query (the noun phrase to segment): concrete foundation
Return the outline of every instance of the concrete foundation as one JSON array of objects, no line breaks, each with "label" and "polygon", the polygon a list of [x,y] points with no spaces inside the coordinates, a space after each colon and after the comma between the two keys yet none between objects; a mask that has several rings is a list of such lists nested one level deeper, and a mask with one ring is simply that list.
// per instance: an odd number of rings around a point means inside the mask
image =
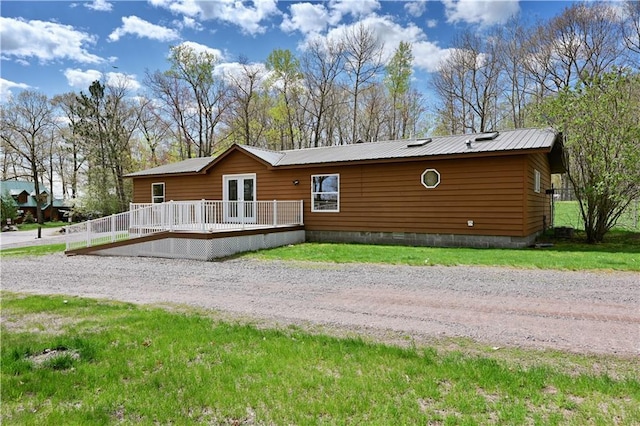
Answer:
[{"label": "concrete foundation", "polygon": [[310,242],[360,243],[369,244],[397,245],[439,247],[461,247],[484,248],[523,248],[533,244],[538,234],[522,237],[443,234],[398,233],[380,232],[370,232],[312,231],[306,230],[306,240]]}]

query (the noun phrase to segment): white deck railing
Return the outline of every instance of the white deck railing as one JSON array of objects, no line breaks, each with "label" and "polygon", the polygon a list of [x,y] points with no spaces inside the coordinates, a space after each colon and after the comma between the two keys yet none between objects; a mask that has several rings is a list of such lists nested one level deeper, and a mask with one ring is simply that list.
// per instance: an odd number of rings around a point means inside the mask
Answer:
[{"label": "white deck railing", "polygon": [[149,204],[131,203],[129,211],[73,225],[67,226],[67,250],[76,249],[125,240],[163,231],[215,232],[220,231],[303,225],[303,201],[260,201],[244,202],[199,200],[201,201],[184,201]]}]

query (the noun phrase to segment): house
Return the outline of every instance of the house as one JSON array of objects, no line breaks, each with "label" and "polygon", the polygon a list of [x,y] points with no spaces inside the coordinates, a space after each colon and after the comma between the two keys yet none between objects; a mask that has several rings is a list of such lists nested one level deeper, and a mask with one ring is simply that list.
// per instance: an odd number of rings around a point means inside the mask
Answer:
[{"label": "house", "polygon": [[40,185],[39,197],[36,196],[35,183],[31,182],[12,180],[0,181],[0,194],[9,194],[14,200],[17,206],[18,214],[17,222],[21,223],[29,212],[36,221],[37,219],[37,198],[42,199],[41,207],[43,212],[44,220],[60,220],[63,211],[69,210],[62,199],[54,199],[44,185]]},{"label": "house", "polygon": [[[560,134],[552,129],[521,129],[481,134],[387,141],[285,151],[275,151],[235,144],[215,158],[195,158],[130,174],[133,184],[133,203],[155,203],[186,200],[219,200],[251,203],[257,200],[303,200],[306,241],[349,242],[415,245],[426,246],[519,247],[530,245],[539,234],[551,225],[551,174],[564,172],[564,157]],[[242,216],[252,215],[251,209],[233,213]]]}]

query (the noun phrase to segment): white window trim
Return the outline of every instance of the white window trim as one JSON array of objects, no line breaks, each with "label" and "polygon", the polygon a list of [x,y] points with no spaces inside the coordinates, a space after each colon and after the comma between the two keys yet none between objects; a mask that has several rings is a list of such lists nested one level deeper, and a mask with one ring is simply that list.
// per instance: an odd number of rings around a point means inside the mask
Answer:
[{"label": "white window trim", "polygon": [[534,192],[536,193],[540,193],[541,191],[541,173],[536,169],[534,169]]},{"label": "white window trim", "polygon": [[[224,217],[225,221],[236,222],[240,221],[244,223],[256,223],[257,201],[257,173],[244,173],[242,174],[226,174],[222,176],[222,182],[224,213]],[[247,211],[242,208],[235,210],[232,207],[232,203],[229,199],[229,181],[232,180],[249,179],[253,181],[253,191],[252,196],[253,200],[244,200],[244,194],[243,190],[239,188],[238,194],[242,199],[233,202],[240,202],[242,205],[252,203],[254,207],[249,210],[250,214],[246,215]]]},{"label": "white window trim", "polygon": [[155,199],[161,197],[159,196],[155,196],[154,193],[154,187],[157,185],[162,185],[162,197],[161,195],[162,201],[159,202],[165,202],[166,196],[166,187],[165,182],[156,182],[151,184],[151,199],[152,203],[156,203]]},{"label": "white window trim", "polygon": [[[440,184],[441,180],[441,176],[439,172],[435,169],[429,168],[431,169],[427,169],[421,174],[420,181],[423,186],[428,189],[432,189],[435,188]],[[427,185],[424,180],[425,176],[425,175],[430,172],[434,172],[437,176],[437,181],[435,185]]]},{"label": "white window trim", "polygon": [[239,179],[250,178],[254,181],[253,188],[253,202],[257,201],[257,173],[245,173],[243,174],[226,174],[222,176],[223,184],[223,200],[228,202],[228,181],[231,179]]},{"label": "white window trim", "polygon": [[[340,213],[340,174],[336,173],[328,173],[326,174],[319,174],[311,175],[311,212],[324,213]],[[336,176],[337,180],[337,184],[338,192],[314,192],[314,188],[313,183],[315,177],[321,177],[324,176]],[[337,199],[336,201],[337,207],[335,210],[331,210],[315,209],[314,206],[314,194],[337,194]]]}]

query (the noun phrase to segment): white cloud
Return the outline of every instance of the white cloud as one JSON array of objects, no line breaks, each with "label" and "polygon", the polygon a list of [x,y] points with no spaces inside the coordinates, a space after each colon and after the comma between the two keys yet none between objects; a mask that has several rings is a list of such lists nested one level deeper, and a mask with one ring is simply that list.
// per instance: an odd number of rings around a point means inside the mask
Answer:
[{"label": "white cloud", "polygon": [[117,72],[107,72],[106,75],[106,80],[108,85],[116,86],[120,87],[125,86],[128,90],[135,91],[139,90],[142,86],[137,80],[136,74],[128,74]]},{"label": "white cloud", "polygon": [[118,41],[123,36],[129,34],[137,36],[139,38],[147,38],[164,42],[176,40],[180,37],[176,30],[153,24],[136,16],[130,16],[122,18],[123,25],[112,32],[108,37],[109,41]]},{"label": "white cloud", "polygon": [[100,71],[89,69],[91,70],[71,69],[66,69],[63,73],[67,79],[69,86],[86,91],[93,82],[102,78],[102,74]]},{"label": "white cloud", "polygon": [[97,63],[104,62],[102,58],[87,51],[87,46],[95,44],[96,38],[89,34],[76,30],[72,26],[37,20],[26,21],[20,18],[10,18],[0,17],[0,49],[4,58],[12,57],[18,60],[26,60],[30,58],[35,58],[42,62],[46,62],[65,59],[73,60],[82,63]]},{"label": "white cloud", "polygon": [[216,57],[219,61],[224,58],[223,52],[221,50],[209,47],[196,42],[187,41],[180,44],[180,46],[184,46],[190,48],[196,53],[207,53],[211,54]]},{"label": "white cloud", "polygon": [[281,26],[281,30],[288,32],[299,31],[305,35],[315,33],[319,33],[325,30],[330,23],[331,18],[327,10],[322,4],[300,3],[295,3],[290,6],[290,11],[291,15],[285,15]]},{"label": "white cloud", "polygon": [[0,77],[0,102],[6,102],[12,95],[11,89],[15,88],[23,90],[23,89],[27,89],[32,88],[28,85],[23,83],[16,83],[5,79]]},{"label": "white cloud", "polygon": [[[389,60],[402,40],[411,44],[414,57],[414,67],[430,72],[435,71],[440,60],[444,57],[448,55],[448,49],[442,49],[435,43],[428,41],[426,36],[422,29],[413,24],[404,27],[393,21],[390,17],[374,15],[364,19],[357,23],[351,25],[359,25],[360,23],[373,30],[374,34],[384,43],[383,54],[383,60]],[[327,38],[332,38],[339,37],[348,26],[340,26],[328,32]]]},{"label": "white cloud", "polygon": [[404,8],[406,12],[410,15],[414,17],[419,17],[424,14],[426,10],[426,6],[427,2],[425,1],[413,1],[405,3]]},{"label": "white cloud", "polygon": [[240,27],[243,32],[254,35],[264,33],[267,28],[261,23],[274,15],[281,14],[276,4],[276,0],[253,0],[253,6],[246,5],[244,1],[230,0],[203,1],[189,0],[179,0],[175,1],[165,0],[151,0],[150,3],[155,6],[169,9],[173,12],[191,17],[195,17],[204,20],[217,20],[234,24]]},{"label": "white cloud", "polygon": [[183,16],[181,21],[174,21],[174,24],[179,28],[188,28],[197,31],[202,31],[204,28],[200,23],[193,18],[187,16]]},{"label": "white cloud", "polygon": [[427,41],[423,41],[412,44],[412,49],[414,56],[414,66],[428,72],[436,72],[438,69],[442,61],[449,57],[453,50],[451,49],[443,49],[433,43]]},{"label": "white cloud", "polygon": [[247,70],[251,73],[257,74],[258,78],[258,84],[264,83],[270,74],[264,63],[258,63],[242,64],[238,62],[225,62],[217,65],[213,72],[214,76],[224,78],[228,80],[231,79],[232,83],[236,83],[240,81],[243,81],[247,74]]},{"label": "white cloud", "polygon": [[105,0],[95,0],[89,3],[85,1],[84,6],[91,10],[107,12],[112,11],[113,7],[113,5],[107,1]]},{"label": "white cloud", "polygon": [[350,15],[356,18],[366,17],[381,7],[377,0],[360,0],[356,1],[352,0],[331,0],[329,4],[329,11],[330,9],[333,15],[338,14],[340,19],[345,15]]},{"label": "white cloud", "polygon": [[289,11],[290,14],[285,14],[280,27],[283,31],[289,32],[298,31],[306,36],[310,36],[321,33],[329,27],[337,26],[342,20],[344,16],[349,15],[357,19],[361,19],[374,14],[375,10],[379,9],[381,4],[376,0],[362,0],[358,1],[348,0],[331,0],[327,5],[324,3],[295,3],[290,6]]},{"label": "white cloud", "polygon": [[434,28],[438,25],[438,21],[435,19],[430,19],[426,21],[426,24],[428,28]]},{"label": "white cloud", "polygon": [[80,69],[65,69],[64,74],[67,79],[69,86],[86,92],[91,84],[95,81],[99,80],[113,86],[119,86],[126,85],[127,89],[132,90],[137,90],[141,88],[141,84],[136,80],[136,76],[132,74],[126,74],[118,72],[110,72],[106,73],[93,69],[82,70]]},{"label": "white cloud", "polygon": [[472,24],[487,25],[492,25],[506,22],[511,17],[519,12],[519,0],[441,0],[445,7],[445,13],[447,17],[447,21],[451,23],[460,22],[460,21]]}]

